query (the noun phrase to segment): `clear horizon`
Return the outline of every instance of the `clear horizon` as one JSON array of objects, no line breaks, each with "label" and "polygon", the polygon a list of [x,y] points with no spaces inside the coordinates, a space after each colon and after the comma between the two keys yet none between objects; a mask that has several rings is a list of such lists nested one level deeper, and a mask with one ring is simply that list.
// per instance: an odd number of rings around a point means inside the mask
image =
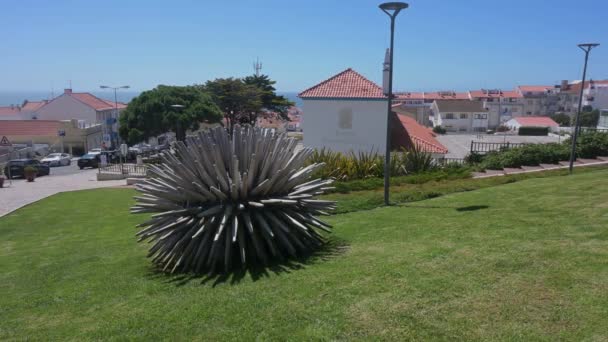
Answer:
[{"label": "clear horizon", "polygon": [[[110,0],[102,2],[84,2],[25,0],[2,6],[0,25],[11,34],[3,36],[3,62],[0,66],[0,92],[43,92],[59,94],[71,84],[75,91],[99,92],[99,84],[128,85],[136,92],[150,89],[159,84],[180,85],[194,84],[221,77],[242,77],[253,73],[253,63],[258,57],[263,64],[262,72],[275,80],[278,91],[293,93],[306,89],[349,67],[353,68],[376,83],[381,83],[381,67],[389,36],[389,19],[377,7],[380,1],[354,0],[346,7],[337,2],[314,0],[285,5],[283,1],[271,0],[255,3],[241,2],[228,9],[221,2],[211,1],[192,2],[183,0],[151,5],[147,2]],[[484,88],[512,89],[518,85],[536,84],[549,85],[558,84],[562,79],[575,80],[582,78],[583,53],[577,48],[576,43],[591,41],[603,44],[590,54],[588,78],[608,79],[608,42],[604,41],[608,27],[604,15],[608,10],[608,3],[600,0],[569,1],[513,0],[507,5],[485,1],[471,0],[466,2],[410,1],[410,7],[397,17],[395,48],[395,91],[470,90]],[[573,21],[584,17],[585,26]]]}]

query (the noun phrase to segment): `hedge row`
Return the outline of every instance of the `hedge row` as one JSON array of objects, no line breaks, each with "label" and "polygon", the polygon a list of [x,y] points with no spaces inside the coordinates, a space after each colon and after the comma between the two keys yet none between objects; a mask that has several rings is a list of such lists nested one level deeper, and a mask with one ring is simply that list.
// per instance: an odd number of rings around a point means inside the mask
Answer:
[{"label": "hedge row", "polygon": [[[571,139],[568,139],[560,144],[556,143],[544,144],[532,144],[506,150],[491,152],[484,156],[480,155],[471,155],[467,157],[467,161],[478,165],[480,169],[501,169],[511,167],[532,166],[536,166],[542,163],[551,164],[555,164],[561,161],[569,160],[571,147]],[[579,136],[576,153],[576,158],[595,158],[599,156],[608,156],[608,133],[598,132],[584,132]]]}]

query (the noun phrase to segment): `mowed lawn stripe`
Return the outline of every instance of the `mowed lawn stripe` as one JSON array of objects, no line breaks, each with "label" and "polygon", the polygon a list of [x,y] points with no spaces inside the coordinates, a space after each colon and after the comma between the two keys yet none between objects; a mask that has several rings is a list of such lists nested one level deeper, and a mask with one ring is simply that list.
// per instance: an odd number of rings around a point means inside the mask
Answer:
[{"label": "mowed lawn stripe", "polygon": [[312,259],[259,273],[232,276],[227,279],[213,279],[201,284],[202,279],[159,275],[152,270],[146,257],[147,245],[135,243],[135,225],[146,217],[128,214],[134,190],[108,189],[60,194],[12,213],[0,220],[0,339],[98,339],[102,338],[230,340],[273,339],[378,339],[557,340],[608,340],[608,171],[602,170],[572,176],[535,179],[386,208],[361,211],[328,218],[336,226],[328,248]]}]

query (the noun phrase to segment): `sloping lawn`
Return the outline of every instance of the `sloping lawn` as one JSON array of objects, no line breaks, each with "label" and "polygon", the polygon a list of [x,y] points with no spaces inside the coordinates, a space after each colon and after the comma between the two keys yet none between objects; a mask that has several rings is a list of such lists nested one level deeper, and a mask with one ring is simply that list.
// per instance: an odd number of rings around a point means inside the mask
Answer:
[{"label": "sloping lawn", "polygon": [[145,258],[146,246],[135,242],[133,226],[145,217],[127,214],[133,190],[110,189],[61,194],[22,209],[0,220],[0,339],[73,340],[107,339],[172,340],[316,340],[320,339],[401,340],[608,340],[608,171],[600,170],[567,177],[534,179],[397,206],[333,216],[328,219],[336,226],[331,245],[323,254],[296,267],[227,279],[187,279],[154,274]]}]

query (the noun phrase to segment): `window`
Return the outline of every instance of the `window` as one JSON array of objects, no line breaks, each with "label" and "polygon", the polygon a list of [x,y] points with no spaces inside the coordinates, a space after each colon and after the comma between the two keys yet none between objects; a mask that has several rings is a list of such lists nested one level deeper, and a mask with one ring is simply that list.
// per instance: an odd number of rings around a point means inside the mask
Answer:
[{"label": "window", "polygon": [[338,121],[338,125],[340,129],[352,129],[353,114],[351,108],[343,108],[339,113]]},{"label": "window", "polygon": [[467,119],[468,117],[469,116],[465,113],[461,113],[460,115],[460,119]]},{"label": "window", "polygon": [[533,102],[535,101],[531,100],[526,101],[528,102],[528,105],[532,105],[535,103]]},{"label": "window", "polygon": [[466,132],[467,130],[467,128],[460,128],[459,131],[462,132]]},{"label": "window", "polygon": [[445,115],[445,119],[454,119],[454,114],[452,113],[446,113]]},{"label": "window", "polygon": [[477,119],[487,119],[487,114],[474,114],[474,118]]},{"label": "window", "polygon": [[513,107],[512,106],[511,111],[514,113],[518,112],[518,108],[517,107]]}]

